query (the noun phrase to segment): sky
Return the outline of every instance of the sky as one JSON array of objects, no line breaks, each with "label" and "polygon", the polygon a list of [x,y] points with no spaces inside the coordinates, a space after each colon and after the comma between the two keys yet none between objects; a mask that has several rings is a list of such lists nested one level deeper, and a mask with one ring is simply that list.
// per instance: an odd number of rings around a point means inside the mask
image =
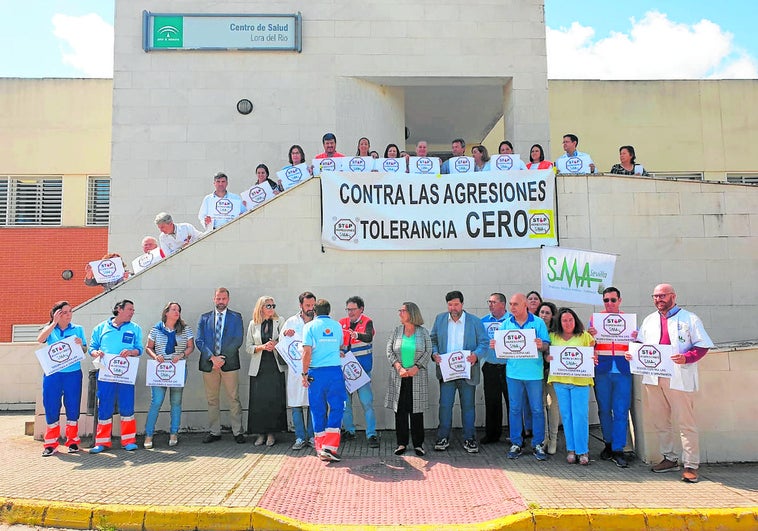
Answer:
[{"label": "sky", "polygon": [[[548,70],[548,77],[554,79],[758,79],[758,33],[754,28],[758,15],[758,0],[723,0],[719,2],[700,0],[572,0],[545,0]],[[114,0],[0,0],[0,77],[86,77],[112,78]]]}]

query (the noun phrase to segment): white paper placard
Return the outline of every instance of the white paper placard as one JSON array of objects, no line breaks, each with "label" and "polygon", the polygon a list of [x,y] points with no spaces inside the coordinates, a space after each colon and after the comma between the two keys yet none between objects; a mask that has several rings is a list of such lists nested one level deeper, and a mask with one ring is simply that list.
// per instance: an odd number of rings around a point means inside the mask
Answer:
[{"label": "white paper placard", "polygon": [[214,196],[209,215],[212,219],[211,227],[216,226],[218,227],[238,217],[241,213],[241,205],[238,201],[233,201],[226,196],[224,197],[220,197]]},{"label": "white paper placard", "polygon": [[636,343],[629,343],[629,350],[632,358],[630,361],[630,372],[634,374],[664,377],[673,377],[674,363],[671,357],[674,353],[671,345],[648,344]]},{"label": "white paper placard", "polygon": [[275,348],[279,354],[289,367],[291,373],[300,378],[303,371],[302,361],[303,349],[301,336],[297,334],[290,336],[282,335],[279,340]]},{"label": "white paper placard", "polygon": [[358,173],[369,172],[374,171],[375,167],[375,160],[371,157],[357,157],[345,157],[342,166],[342,171]]},{"label": "white paper placard", "polygon": [[467,358],[472,354],[468,349],[453,352],[439,355],[441,359],[439,364],[442,375],[445,382],[460,379],[470,379],[471,365]]},{"label": "white paper placard", "polygon": [[185,383],[186,360],[180,360],[174,363],[171,360],[172,355],[167,355],[162,364],[151,358],[147,360],[146,369],[146,386],[171,387],[184,387]]},{"label": "white paper placard", "polygon": [[137,274],[162,260],[160,248],[156,248],[136,258],[132,262],[132,268],[135,274]]},{"label": "white paper placard", "polygon": [[242,198],[246,203],[248,210],[253,210],[274,198],[275,194],[269,182],[265,181],[262,183],[254,185],[242,194]]},{"label": "white paper placard", "polygon": [[556,376],[587,377],[594,377],[594,347],[574,346],[551,346],[549,350],[552,357],[550,363],[549,374]]},{"label": "white paper placard", "polygon": [[277,172],[277,177],[281,181],[283,189],[285,190],[302,183],[311,178],[306,162],[298,165],[286,168]]},{"label": "white paper placard", "polygon": [[637,329],[636,314],[593,313],[593,325],[596,330],[595,340],[627,343],[633,340],[631,334]]},{"label": "white paper placard", "polygon": [[525,166],[521,160],[519,154],[497,154],[499,155],[492,156],[490,160],[490,169],[493,171],[503,171],[520,170]]},{"label": "white paper placard", "polygon": [[323,172],[330,171],[334,172],[343,171],[343,162],[346,157],[335,157],[331,158],[313,159],[312,163],[313,167],[313,172],[316,177]]},{"label": "white paper placard", "polygon": [[120,257],[115,257],[113,258],[93,261],[89,262],[96,282],[102,284],[119,280],[123,278],[124,274],[124,270],[123,263]]},{"label": "white paper placard", "polygon": [[406,160],[403,158],[379,158],[375,160],[375,169],[380,172],[391,173],[406,173]]},{"label": "white paper placard", "polygon": [[487,322],[483,323],[488,334],[488,336],[491,340],[495,338],[495,333],[500,327],[502,323],[497,321],[493,321],[491,322]]},{"label": "white paper placard", "polygon": [[48,376],[71,366],[84,359],[84,353],[81,346],[75,342],[76,336],[71,336],[49,345],[46,344],[42,347],[35,351],[36,355],[45,374]]},{"label": "white paper placard", "polygon": [[345,385],[347,392],[350,394],[356,391],[371,381],[369,375],[365,372],[353,353],[351,352],[346,352],[343,357],[340,358]]},{"label": "white paper placard", "polygon": [[494,335],[496,357],[502,359],[533,359],[539,357],[539,352],[536,345],[536,334],[534,329],[517,329],[515,330],[496,330]]},{"label": "white paper placard", "polygon": [[408,169],[408,173],[415,174],[427,174],[436,175],[440,174],[440,160],[436,157],[409,157]]},{"label": "white paper placard", "polygon": [[564,157],[560,157],[556,160],[555,165],[558,169],[558,173],[571,174],[588,174],[592,172],[588,164],[592,163],[592,159],[586,154],[582,154],[578,156]]},{"label": "white paper placard", "polygon": [[448,168],[449,174],[460,174],[474,172],[475,162],[473,158],[474,157],[461,156],[457,157],[451,157],[448,161]]},{"label": "white paper placard", "polygon": [[135,384],[139,365],[139,357],[123,357],[116,355],[106,353],[99,362],[99,366],[98,381],[118,383]]}]

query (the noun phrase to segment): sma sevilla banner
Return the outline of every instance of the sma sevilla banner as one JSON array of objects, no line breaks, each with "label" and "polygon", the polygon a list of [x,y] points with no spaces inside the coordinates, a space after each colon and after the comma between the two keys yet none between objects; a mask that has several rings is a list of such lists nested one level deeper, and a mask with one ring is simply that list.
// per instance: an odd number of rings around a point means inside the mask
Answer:
[{"label": "sma sevilla banner", "polygon": [[321,175],[323,210],[322,243],[327,246],[345,250],[425,250],[534,248],[557,245],[555,225],[555,177],[551,170],[507,172],[508,171],[482,172],[459,175],[434,175],[424,176],[394,173],[353,173],[324,171]]},{"label": "sma sevilla banner", "polygon": [[554,247],[541,249],[541,291],[542,297],[548,300],[557,300],[595,305],[602,305],[602,293],[605,288],[613,285],[613,277],[617,255]]}]

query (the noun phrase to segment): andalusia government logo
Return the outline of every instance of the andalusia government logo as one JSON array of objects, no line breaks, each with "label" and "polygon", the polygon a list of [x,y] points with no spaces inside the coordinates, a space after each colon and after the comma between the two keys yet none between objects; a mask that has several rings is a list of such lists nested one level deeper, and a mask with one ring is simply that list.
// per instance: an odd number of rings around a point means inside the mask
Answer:
[{"label": "andalusia government logo", "polygon": [[153,22],[153,46],[156,48],[179,48],[183,47],[183,17],[179,16],[166,17],[156,16]]}]

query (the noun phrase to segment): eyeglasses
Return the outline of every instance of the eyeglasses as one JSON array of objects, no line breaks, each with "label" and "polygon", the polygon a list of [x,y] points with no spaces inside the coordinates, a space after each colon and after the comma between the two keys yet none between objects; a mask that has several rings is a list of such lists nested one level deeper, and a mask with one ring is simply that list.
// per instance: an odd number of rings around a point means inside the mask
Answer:
[{"label": "eyeglasses", "polygon": [[274,309],[276,308],[276,304],[265,304],[264,308],[265,307],[267,309]]},{"label": "eyeglasses", "polygon": [[501,302],[502,301],[496,300],[487,300],[487,304],[497,304]]},{"label": "eyeglasses", "polygon": [[653,294],[652,297],[654,300],[657,299],[664,299],[670,295],[674,294],[672,293],[665,293],[663,294]]},{"label": "eyeglasses", "polygon": [[403,308],[399,308],[401,309],[398,309],[399,314],[400,313],[407,312],[407,309]]},{"label": "eyeglasses", "polygon": [[355,311],[359,309],[358,307],[352,307],[354,308],[346,307],[345,310],[347,312]]},{"label": "eyeglasses", "polygon": [[616,298],[605,298],[604,297],[603,302],[607,303],[611,302],[614,303],[615,303],[619,300]]}]

